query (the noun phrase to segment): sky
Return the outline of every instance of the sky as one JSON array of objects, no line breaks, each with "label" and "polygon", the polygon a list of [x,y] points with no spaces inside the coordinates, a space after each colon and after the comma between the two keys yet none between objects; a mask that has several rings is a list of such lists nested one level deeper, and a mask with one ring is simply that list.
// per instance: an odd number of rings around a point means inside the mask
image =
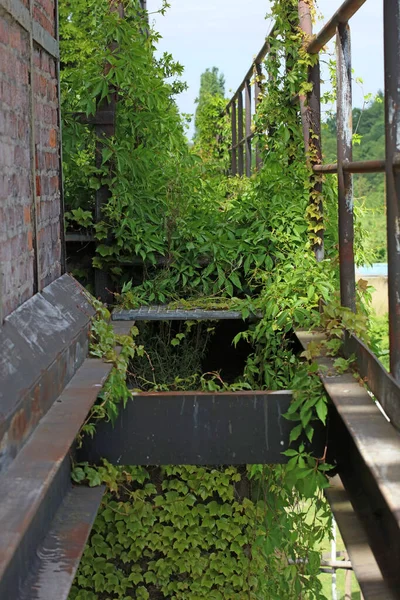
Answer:
[{"label": "sky", "polygon": [[[271,20],[265,18],[270,2],[266,0],[170,0],[171,7],[165,16],[151,14],[150,19],[162,37],[159,43],[159,52],[167,51],[185,67],[183,79],[189,85],[188,89],[176,98],[180,111],[184,113],[194,113],[196,107],[195,102],[199,89],[201,73],[215,65],[224,74],[226,83],[226,94],[229,98],[242,81],[254,57],[263,45],[265,38],[272,26]],[[364,95],[383,89],[383,61],[382,0],[367,0],[351,21],[352,48],[354,76],[363,79],[363,87],[353,82],[353,106],[362,106]],[[326,17],[331,17],[344,0],[318,0],[319,11]],[[161,0],[147,0],[147,7],[150,12],[156,11],[161,5]],[[315,31],[319,30],[327,19],[325,18],[315,25]]]}]

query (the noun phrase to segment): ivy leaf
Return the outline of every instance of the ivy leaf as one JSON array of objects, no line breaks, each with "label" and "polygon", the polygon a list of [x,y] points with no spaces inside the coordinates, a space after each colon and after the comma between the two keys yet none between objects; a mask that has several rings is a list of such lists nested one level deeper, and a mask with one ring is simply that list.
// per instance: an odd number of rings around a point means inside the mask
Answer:
[{"label": "ivy leaf", "polygon": [[315,406],[319,419],[320,419],[325,426],[326,423],[326,419],[328,411],[328,409],[327,402],[325,398],[321,398]]},{"label": "ivy leaf", "polygon": [[297,440],[302,432],[303,430],[303,426],[301,423],[299,424],[291,430],[289,441],[290,443]]}]

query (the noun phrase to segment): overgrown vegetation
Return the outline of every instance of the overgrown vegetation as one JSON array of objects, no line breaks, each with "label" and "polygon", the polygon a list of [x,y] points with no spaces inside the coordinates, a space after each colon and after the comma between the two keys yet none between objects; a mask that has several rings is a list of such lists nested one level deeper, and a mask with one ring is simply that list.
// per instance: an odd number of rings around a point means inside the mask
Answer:
[{"label": "overgrown vegetation", "polygon": [[[261,318],[236,336],[232,343],[248,342],[251,349],[242,374],[227,385],[215,372],[210,378],[199,372],[205,338],[213,332],[203,330],[199,337],[190,323],[172,335],[170,330],[156,337],[133,328],[130,336],[116,337],[107,321],[108,315],[100,304],[93,330],[92,354],[113,360],[117,365],[81,434],[93,436],[97,418],[112,419],[131,395],[126,382],[143,389],[210,389],[220,391],[232,386],[254,389],[293,389],[295,398],[286,417],[293,422],[287,465],[235,467],[181,467],[143,468],[77,465],[73,475],[76,482],[107,483],[107,492],[71,594],[72,600],[151,598],[173,598],[177,600],[267,598],[273,600],[324,599],[320,582],[318,545],[330,529],[329,513],[322,491],[328,484],[325,457],[313,457],[306,444],[312,440],[316,421],[327,422],[327,405],[314,360],[322,348],[312,348],[300,358],[293,345],[293,328],[325,327],[329,335],[324,350],[337,356],[344,327],[366,336],[365,317],[343,310],[335,300],[337,284],[336,204],[333,183],[325,183],[323,195],[313,193],[315,181],[305,156],[299,111],[290,99],[307,91],[307,69],[313,58],[303,51],[303,35],[298,28],[297,0],[273,1],[271,11],[277,27],[265,65],[270,77],[264,81],[254,129],[265,166],[248,180],[226,177],[229,137],[227,124],[220,115],[225,102],[221,94],[207,94],[199,104],[195,147],[189,149],[173,97],[180,87],[165,81],[182,70],[168,54],[158,61],[153,54],[158,37],[134,0],[124,0],[125,19],[110,11],[107,1],[61,0],[61,20],[66,191],[70,223],[94,230],[99,243],[94,266],[108,269],[120,284],[115,300],[124,307],[175,301],[175,305],[238,308],[244,317],[261,312]],[[101,169],[95,166],[95,139],[93,131],[72,113],[92,114],[111,88],[118,91],[117,131],[104,149]],[[93,225],[95,189],[105,183],[112,191],[101,221]],[[317,264],[314,251],[322,224],[317,206],[324,200],[326,259]],[[139,280],[133,279],[128,263],[138,258],[144,261]],[[170,379],[178,361],[185,374]],[[117,341],[124,347],[119,359],[113,349]],[[362,239],[358,239],[358,260],[363,261]],[[320,312],[321,299],[328,303],[324,314]],[[342,371],[351,363],[339,358]]]}]

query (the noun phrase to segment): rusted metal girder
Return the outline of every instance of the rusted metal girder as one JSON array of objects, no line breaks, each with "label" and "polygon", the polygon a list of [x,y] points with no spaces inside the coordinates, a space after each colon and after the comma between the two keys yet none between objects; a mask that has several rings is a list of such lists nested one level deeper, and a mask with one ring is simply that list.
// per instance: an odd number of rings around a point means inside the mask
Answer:
[{"label": "rusted metal girder", "polygon": [[337,54],[337,125],[338,187],[339,221],[339,250],[340,272],[340,289],[342,305],[355,311],[355,272],[354,249],[354,222],[353,189],[352,175],[343,170],[343,163],[352,161],[352,86],[351,53],[350,30],[348,23],[339,23],[337,30],[336,44]]},{"label": "rusted metal girder", "polygon": [[246,139],[245,144],[245,167],[246,176],[249,177],[251,176],[252,161],[251,126],[252,122],[251,99],[251,81],[250,79],[246,81],[244,90],[245,98],[245,135]]},{"label": "rusted metal girder", "polygon": [[[80,544],[80,554],[74,551],[77,558],[76,569],[90,529],[88,522],[94,518],[102,495],[93,497],[94,505],[88,518],[86,501],[83,497],[83,506],[74,505],[75,516],[68,525],[68,515],[62,518],[64,498],[74,496],[70,478],[70,453],[76,437],[100,391],[113,365],[94,359],[88,358],[47,413],[41,420],[29,439],[0,480],[1,493],[0,516],[0,598],[18,600],[25,598],[42,600],[67,599],[74,572],[70,561],[62,562],[62,557],[67,554],[70,542]],[[59,590],[53,597],[48,593],[42,595],[36,594],[35,587],[38,583],[46,590],[45,574],[49,572],[57,570]],[[54,545],[50,540],[56,541],[53,556],[40,556],[40,546]],[[62,545],[63,538],[67,543],[67,548]],[[60,538],[60,527],[64,533]],[[50,582],[54,582],[54,575]]]},{"label": "rusted metal girder", "polygon": [[70,478],[71,464],[70,454],[78,433],[99,393],[113,365],[99,360],[87,359],[89,326],[94,312],[82,287],[68,275],[64,275],[28,301],[6,318],[0,333],[0,542],[0,598],[6,600],[66,600],[72,580],[103,493],[103,489],[92,490],[72,487]]},{"label": "rusted metal girder", "polygon": [[[365,533],[364,542],[373,552],[378,569],[369,575],[364,571],[364,581],[367,585],[362,590],[366,600],[377,599],[400,598],[400,572],[398,566],[400,562],[400,434],[385,418],[365,388],[355,380],[352,373],[338,374],[334,367],[334,359],[322,356],[316,360],[320,366],[320,378],[331,401],[328,432],[328,463],[335,464],[351,504],[351,509],[356,515]],[[311,341],[318,344],[323,340],[324,334],[300,331],[296,335],[305,349]],[[357,574],[356,560],[352,557],[353,566]]]},{"label": "rusted metal girder", "polygon": [[394,161],[400,157],[400,0],[384,0],[384,49],[385,71],[385,128],[386,150],[386,189],[388,270],[389,307],[390,370],[394,378],[400,383],[400,172],[393,169]]},{"label": "rusted metal girder", "polygon": [[361,340],[354,336],[346,332],[344,342],[344,353],[347,358],[354,356],[356,357],[357,370],[363,380],[376,398],[378,398],[381,405],[388,416],[392,424],[400,431],[400,384],[394,379],[377,358]]},{"label": "rusted metal girder", "polygon": [[113,464],[131,465],[191,464],[196,465],[219,464],[277,464],[287,462],[287,458],[282,453],[289,444],[289,436],[293,424],[282,416],[288,410],[292,397],[291,392],[242,391],[222,393],[186,392],[146,393],[133,393],[132,398],[120,412],[114,424],[102,422],[98,424],[95,439],[86,439],[78,459],[98,464],[103,457]]},{"label": "rusted metal girder", "polygon": [[[240,92],[237,97],[237,104],[238,126],[238,137],[239,141],[236,145],[238,152],[238,172],[239,176],[242,176],[244,172],[244,121],[243,98],[243,94],[244,93]],[[232,149],[234,148],[233,141],[232,143]]]},{"label": "rusted metal girder", "polygon": [[40,420],[46,413],[82,364],[88,352],[88,335],[91,319],[95,311],[89,303],[81,285],[68,275],[64,275],[25,303],[5,319],[4,323],[0,330],[0,472],[4,471],[11,463],[32,433]]},{"label": "rusted metal girder", "polygon": [[397,596],[390,590],[384,581],[381,570],[371,549],[366,531],[355,512],[347,492],[340,477],[337,475],[331,479],[331,484],[325,493],[330,505],[350,559],[352,567],[363,594],[364,600],[396,600]]},{"label": "rusted metal girder", "polygon": [[311,54],[315,54],[322,50],[325,45],[336,35],[337,26],[348,23],[350,19],[360,8],[367,0],[346,0],[339,8],[333,16],[310,43],[308,46],[307,51]]}]

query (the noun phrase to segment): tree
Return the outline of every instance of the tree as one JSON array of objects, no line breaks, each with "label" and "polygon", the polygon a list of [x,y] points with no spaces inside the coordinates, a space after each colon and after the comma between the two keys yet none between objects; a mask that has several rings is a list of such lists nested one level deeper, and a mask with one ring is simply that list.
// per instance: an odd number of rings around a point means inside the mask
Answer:
[{"label": "tree", "polygon": [[199,117],[205,104],[208,102],[211,97],[218,97],[223,98],[225,93],[225,79],[223,74],[219,73],[219,69],[214,66],[211,70],[207,69],[201,75],[199,96],[196,100],[197,106],[195,117],[195,130],[194,139],[198,138],[199,122]]}]

